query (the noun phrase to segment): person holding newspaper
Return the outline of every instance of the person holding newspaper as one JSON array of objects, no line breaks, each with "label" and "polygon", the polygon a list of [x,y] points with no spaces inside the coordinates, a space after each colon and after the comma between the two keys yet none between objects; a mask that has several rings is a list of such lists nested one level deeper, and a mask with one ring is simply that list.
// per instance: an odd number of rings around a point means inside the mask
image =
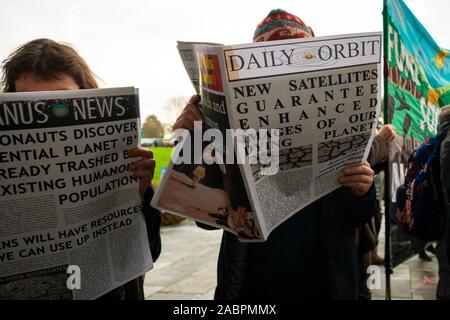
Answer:
[{"label": "person holding newspaper", "polygon": [[[214,299],[358,299],[358,259],[355,236],[358,227],[369,221],[375,200],[375,190],[373,186],[373,177],[374,173],[369,164],[365,163],[345,168],[340,182],[342,187],[305,208],[299,212],[272,232],[265,243],[247,243],[239,242],[236,236],[228,232],[223,233],[218,263],[217,286]],[[273,10],[257,27],[253,42],[257,42],[286,39],[315,37],[312,29],[304,24],[298,17],[282,10]],[[195,121],[203,121],[203,116],[198,107],[200,96],[193,96],[174,125],[174,129],[184,129],[193,130]],[[225,188],[233,187],[225,184]]]},{"label": "person holding newspaper", "polygon": [[[47,39],[37,39],[22,46],[13,52],[2,64],[2,86],[4,92],[23,92],[89,89],[99,88],[94,75],[82,57],[70,46]],[[141,158],[130,166],[131,174],[139,179],[139,189],[141,198],[143,202],[143,210],[146,222],[152,256],[156,262],[161,250],[161,243],[159,231],[161,218],[158,210],[152,208],[150,204],[153,194],[151,183],[155,167],[155,163],[152,152],[142,148],[137,148],[129,151],[129,157]],[[100,297],[104,299],[144,299],[143,284],[143,277],[140,277]]]}]

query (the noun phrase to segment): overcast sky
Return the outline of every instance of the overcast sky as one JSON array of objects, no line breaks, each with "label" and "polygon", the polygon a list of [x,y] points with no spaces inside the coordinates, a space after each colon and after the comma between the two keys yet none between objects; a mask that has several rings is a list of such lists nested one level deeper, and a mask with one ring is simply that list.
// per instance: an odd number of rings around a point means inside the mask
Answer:
[{"label": "overcast sky", "polygon": [[[317,36],[382,30],[382,0],[222,0],[126,0],[0,0],[0,60],[4,59],[14,48],[33,39],[45,37],[72,44],[86,60],[92,69],[103,81],[102,86],[134,86],[140,88],[141,100],[141,113],[143,118],[150,114],[156,114],[162,121],[168,121],[162,108],[171,96],[191,96],[194,91],[183,68],[176,49],[176,41],[204,41],[237,44],[251,42],[255,27],[272,9],[281,8],[297,15],[313,28]],[[450,49],[450,35],[448,21],[450,0],[405,0],[406,3],[428,30],[440,46]]]}]

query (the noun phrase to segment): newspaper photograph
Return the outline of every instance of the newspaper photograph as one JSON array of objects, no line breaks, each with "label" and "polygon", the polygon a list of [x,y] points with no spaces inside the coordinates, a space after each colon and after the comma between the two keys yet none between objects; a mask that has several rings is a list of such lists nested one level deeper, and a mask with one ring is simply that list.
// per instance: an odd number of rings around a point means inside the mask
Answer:
[{"label": "newspaper photograph", "polygon": [[201,47],[205,45],[216,46],[222,46],[222,44],[214,43],[202,43],[182,42],[178,42],[177,48],[186,71],[197,94],[200,94],[200,79],[199,68],[198,51]]},{"label": "newspaper photograph", "polygon": [[[137,89],[131,87],[88,90],[0,94],[0,227],[0,299],[94,299],[144,274],[153,267],[139,191],[138,179],[130,175],[129,168],[134,159],[128,157],[128,150],[138,146],[140,137],[139,100]],[[69,278],[72,270],[79,270],[79,286],[70,287]]]},{"label": "newspaper photograph", "polygon": [[[172,158],[177,163],[170,166],[153,200],[153,206],[165,211],[189,217],[198,221],[236,234],[241,241],[264,241],[274,229],[303,208],[340,187],[338,180],[346,166],[362,163],[367,159],[380,114],[381,44],[381,33],[365,33],[308,39],[299,39],[229,46],[196,44],[191,55],[196,57],[199,81],[201,97],[201,110],[205,119],[203,127],[185,136]],[[175,198],[170,194],[174,189],[174,183],[183,184]],[[194,157],[185,157],[181,162],[178,155],[192,150]],[[204,142],[197,144],[198,153],[192,140]],[[206,161],[212,153],[215,161]],[[245,143],[235,143],[237,138]],[[204,152],[212,148],[215,152]]]}]

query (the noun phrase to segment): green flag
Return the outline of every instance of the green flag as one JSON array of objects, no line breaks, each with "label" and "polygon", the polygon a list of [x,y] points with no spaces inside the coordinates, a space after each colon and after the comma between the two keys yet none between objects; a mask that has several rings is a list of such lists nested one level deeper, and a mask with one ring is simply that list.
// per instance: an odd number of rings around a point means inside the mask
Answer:
[{"label": "green flag", "polygon": [[[385,121],[394,125],[399,136],[391,143],[389,152],[390,186],[389,192],[391,201],[390,211],[393,216],[396,212],[396,190],[403,183],[408,160],[411,153],[423,142],[436,134],[440,107],[450,104],[450,58],[448,50],[439,47],[424,27],[402,0],[385,0],[384,15],[385,57],[386,66],[385,71]],[[408,242],[403,239],[398,239],[398,235],[392,235],[392,246],[394,265],[398,264],[408,256],[408,248],[395,247]]]}]

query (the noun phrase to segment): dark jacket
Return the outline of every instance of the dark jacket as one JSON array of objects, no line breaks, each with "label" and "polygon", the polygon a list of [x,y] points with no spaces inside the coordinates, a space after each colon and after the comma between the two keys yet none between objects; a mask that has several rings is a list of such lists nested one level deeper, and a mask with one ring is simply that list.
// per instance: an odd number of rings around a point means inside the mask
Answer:
[{"label": "dark jacket", "polygon": [[440,119],[440,124],[438,130],[438,135],[444,134],[445,136],[440,147],[440,162],[441,178],[444,200],[446,203],[447,223],[446,230],[442,238],[438,243],[437,250],[437,256],[439,264],[439,280],[436,294],[438,300],[444,299],[446,300],[450,299],[450,201],[450,125],[450,111],[446,116]]},{"label": "dark jacket", "polygon": [[443,187],[444,199],[446,201],[447,209],[447,247],[447,257],[449,264],[450,262],[450,207],[450,130],[450,114],[445,117],[441,124],[440,130],[447,130],[448,132],[446,136],[441,145],[440,155],[441,177],[441,182]]},{"label": "dark jacket", "polygon": [[219,300],[230,299],[358,299],[358,264],[355,240],[356,229],[369,220],[375,199],[375,191],[373,186],[363,199],[356,199],[347,188],[340,188],[299,212],[274,230],[265,243],[241,243],[232,233],[224,232],[219,255],[218,268],[218,282],[214,298]]},{"label": "dark jacket", "polygon": [[[153,190],[149,189],[144,196],[143,209],[149,241],[150,248],[153,260],[155,263],[161,252],[161,246],[160,229],[161,219],[160,212],[156,209],[150,206],[150,203],[153,197]],[[102,300],[145,300],[143,281],[145,276],[141,276],[111,291],[99,298]]]}]

